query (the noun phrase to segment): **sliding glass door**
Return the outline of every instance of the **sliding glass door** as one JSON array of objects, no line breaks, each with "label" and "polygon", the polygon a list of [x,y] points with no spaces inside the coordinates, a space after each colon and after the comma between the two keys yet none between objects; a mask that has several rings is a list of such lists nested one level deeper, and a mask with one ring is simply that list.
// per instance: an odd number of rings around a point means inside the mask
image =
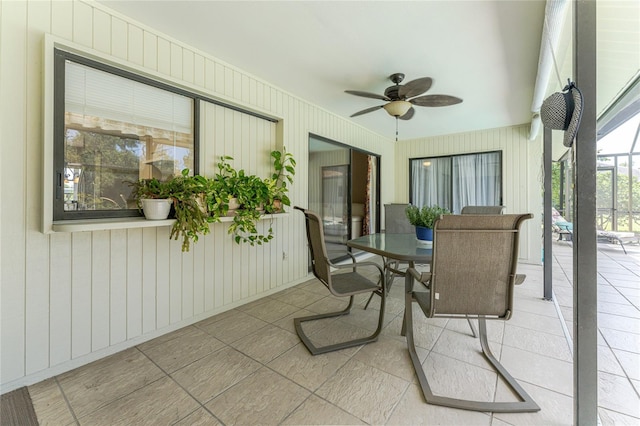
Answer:
[{"label": "sliding glass door", "polygon": [[316,136],[311,135],[309,141],[309,209],[321,215],[327,249],[336,250],[328,255],[334,260],[345,254],[346,242],[350,239],[379,231],[378,219],[379,215],[379,158],[372,154],[353,149],[347,146]]},{"label": "sliding glass door", "polygon": [[341,164],[343,165],[326,166],[322,166],[322,177],[321,181],[322,195],[322,201],[321,216],[323,221],[325,240],[328,243],[345,244],[350,234],[349,225],[349,204],[350,168],[349,164]]},{"label": "sliding glass door", "polygon": [[420,207],[438,205],[458,214],[464,206],[493,205],[502,205],[502,181],[501,152],[478,153],[452,156],[410,159],[410,202]]}]

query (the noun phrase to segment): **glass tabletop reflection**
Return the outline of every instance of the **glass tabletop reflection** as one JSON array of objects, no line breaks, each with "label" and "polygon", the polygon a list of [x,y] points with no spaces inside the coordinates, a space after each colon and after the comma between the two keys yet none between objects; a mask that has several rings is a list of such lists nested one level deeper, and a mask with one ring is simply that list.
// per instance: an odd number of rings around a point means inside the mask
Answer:
[{"label": "glass tabletop reflection", "polygon": [[427,263],[431,261],[432,251],[431,246],[418,241],[414,233],[408,234],[397,234],[375,233],[347,241],[347,246],[380,255],[389,258],[411,262],[420,263]]}]

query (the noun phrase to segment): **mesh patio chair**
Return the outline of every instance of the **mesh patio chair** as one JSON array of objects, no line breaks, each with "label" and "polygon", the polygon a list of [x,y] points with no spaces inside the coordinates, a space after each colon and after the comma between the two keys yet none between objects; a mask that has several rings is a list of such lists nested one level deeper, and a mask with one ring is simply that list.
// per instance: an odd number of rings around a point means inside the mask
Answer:
[{"label": "mesh patio chair", "polygon": [[[411,234],[415,233],[415,227],[411,225],[405,213],[406,209],[409,204],[397,204],[385,204],[385,233],[390,234]],[[401,263],[406,265],[407,263],[392,259],[383,259],[385,263],[385,267],[388,272],[387,280],[390,284],[395,277],[404,277],[403,271],[399,269]]]},{"label": "mesh patio chair", "polygon": [[466,206],[461,209],[461,214],[504,214],[505,206]]},{"label": "mesh patio chair", "polygon": [[[408,268],[405,280],[405,316],[408,351],[424,396],[427,403],[468,410],[492,412],[531,412],[541,410],[526,392],[493,355],[488,344],[486,326],[486,320],[509,320],[513,311],[513,296],[518,255],[518,237],[522,221],[532,218],[532,214],[510,214],[505,215],[446,215],[439,219],[434,226],[433,255],[430,272],[421,273],[412,268]],[[474,401],[436,395],[432,391],[415,348],[412,307],[415,300],[427,318],[477,318],[479,326],[479,335],[483,355],[521,400],[512,402]],[[421,285],[418,291],[414,291],[414,280],[422,283],[429,282],[429,289],[425,292]]]},{"label": "mesh patio chair", "polygon": [[[475,215],[494,214],[504,214],[505,210],[505,206],[466,206],[461,209],[461,214]],[[516,277],[516,285],[522,284],[527,276],[519,274]]]},{"label": "mesh patio chair", "polygon": [[[315,213],[297,206],[293,208],[303,212],[305,216],[308,243],[311,255],[312,272],[316,278],[324,284],[332,295],[339,297],[349,297],[349,303],[345,310],[340,311],[295,318],[294,323],[297,334],[312,355],[315,355],[369,343],[377,340],[383,324],[386,296],[386,291],[384,287],[384,274],[382,268],[374,262],[357,262],[351,254],[352,264],[335,265],[328,259],[322,226],[322,219]],[[336,317],[349,314],[354,302],[354,295],[370,292],[379,294],[381,298],[380,311],[377,328],[374,333],[369,336],[324,346],[316,346],[305,333],[302,326],[304,322]],[[374,268],[376,273],[379,277],[377,283],[357,272],[357,269],[364,268]],[[332,273],[332,268],[338,272],[344,270],[350,270],[349,272],[339,273]]]},{"label": "mesh patio chair", "polygon": [[[476,215],[499,214],[503,214],[505,210],[505,206],[464,206],[461,211],[461,214],[466,215]],[[468,322],[474,337],[477,337],[477,331],[475,327],[472,322],[468,318]]]},{"label": "mesh patio chair", "polygon": [[401,203],[384,204],[385,214],[385,233],[397,234],[408,233],[415,233],[415,227],[409,223],[408,219],[405,212],[409,204]]},{"label": "mesh patio chair", "polygon": [[[625,254],[627,254],[625,244],[633,243],[634,242],[640,244],[640,235],[633,232],[615,231],[609,231],[598,229],[596,229],[596,234],[597,240],[617,244],[619,244]],[[556,209],[552,207],[552,231],[558,234],[558,241],[562,241],[564,236],[565,241],[573,241],[573,223],[567,221]]]},{"label": "mesh patio chair", "polygon": [[[406,208],[409,204],[403,203],[384,204],[385,214],[385,234],[411,234],[415,233],[415,227],[409,223],[408,219],[405,212]],[[393,259],[382,257],[384,265],[385,279],[387,284],[387,291],[389,291],[393,280],[398,277],[404,277],[404,269],[400,269],[403,264],[405,269],[408,262],[403,262]],[[374,294],[372,293],[364,307],[366,311]]]}]

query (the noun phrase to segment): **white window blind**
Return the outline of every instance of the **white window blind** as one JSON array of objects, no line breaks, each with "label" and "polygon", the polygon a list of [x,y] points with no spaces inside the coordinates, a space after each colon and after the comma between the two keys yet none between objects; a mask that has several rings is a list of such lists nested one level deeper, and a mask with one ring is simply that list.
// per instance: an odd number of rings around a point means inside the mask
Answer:
[{"label": "white window blind", "polygon": [[191,134],[193,121],[192,99],[182,95],[174,93],[66,60],[65,77],[65,105],[66,111],[71,113],[137,125],[140,126]]}]

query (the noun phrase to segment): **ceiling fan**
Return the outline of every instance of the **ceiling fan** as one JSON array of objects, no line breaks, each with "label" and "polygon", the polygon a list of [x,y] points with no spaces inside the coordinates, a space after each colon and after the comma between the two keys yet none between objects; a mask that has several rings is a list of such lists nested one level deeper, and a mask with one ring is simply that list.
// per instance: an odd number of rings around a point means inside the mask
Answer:
[{"label": "ceiling fan", "polygon": [[389,103],[368,108],[354,113],[349,117],[354,117],[375,111],[381,108],[385,109],[389,115],[404,120],[410,120],[414,115],[415,111],[413,106],[436,107],[448,106],[461,103],[462,99],[453,96],[445,95],[432,95],[418,96],[429,90],[433,82],[431,78],[427,77],[419,78],[411,81],[403,85],[399,84],[404,80],[405,75],[402,73],[394,73],[389,78],[395,85],[386,88],[383,95],[360,91],[350,90],[346,90],[345,92],[353,95],[386,101]]}]

